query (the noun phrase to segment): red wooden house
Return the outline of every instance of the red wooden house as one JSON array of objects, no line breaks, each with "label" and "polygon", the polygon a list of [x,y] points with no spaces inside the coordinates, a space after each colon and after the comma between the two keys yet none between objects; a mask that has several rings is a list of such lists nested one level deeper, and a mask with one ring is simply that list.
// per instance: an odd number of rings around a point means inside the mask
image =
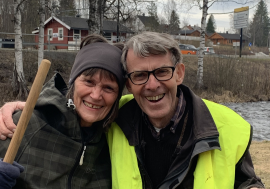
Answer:
[{"label": "red wooden house", "polygon": [[[80,43],[82,39],[88,35],[88,26],[87,19],[78,17],[64,17],[58,18],[53,16],[45,21],[44,26],[44,32],[45,36],[44,39],[44,43],[46,44],[44,49],[48,49],[48,44],[52,50],[52,48],[59,49],[64,49],[73,50],[78,49]],[[117,35],[116,31],[117,31],[117,21],[110,21],[104,20],[103,25],[103,34],[109,41],[116,42]],[[125,41],[126,35],[128,33],[133,33],[131,30],[120,24],[119,30],[120,36],[121,41]],[[39,34],[38,28],[31,33],[35,34]],[[35,35],[35,42],[38,43],[38,35]]]}]

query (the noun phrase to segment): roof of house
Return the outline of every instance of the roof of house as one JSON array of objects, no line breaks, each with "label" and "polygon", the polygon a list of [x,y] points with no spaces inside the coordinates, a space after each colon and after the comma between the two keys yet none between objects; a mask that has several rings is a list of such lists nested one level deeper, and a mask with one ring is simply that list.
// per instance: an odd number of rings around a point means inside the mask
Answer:
[{"label": "roof of house", "polygon": [[[180,32],[181,36],[183,34],[190,34],[198,30],[182,30]],[[199,32],[200,31],[198,31],[198,32]]]},{"label": "roof of house", "polygon": [[209,37],[215,33],[211,33],[207,32],[206,33]]},{"label": "roof of house", "polygon": [[[57,21],[67,28],[70,29],[88,30],[88,22],[87,24],[88,19],[84,18],[76,17],[60,17],[58,18],[53,16],[51,17],[45,21],[44,25],[45,25],[50,21],[53,19]],[[117,22],[115,21],[104,20],[103,23],[103,31],[106,32],[116,32],[117,30]],[[125,33],[135,33],[128,28],[120,24],[119,25],[119,31]]]},{"label": "roof of house", "polygon": [[160,24],[159,27],[159,32],[163,33],[167,33],[169,28],[168,24]]},{"label": "roof of house", "polygon": [[[224,38],[227,39],[235,40],[240,39],[240,34],[236,34],[222,33],[216,33],[218,34]],[[243,35],[243,40],[247,40],[249,38],[247,36]]]},{"label": "roof of house", "polygon": [[151,26],[154,22],[152,21],[155,21],[155,17],[153,16],[147,16],[141,15],[143,16],[139,15],[137,16],[146,27],[149,26]]},{"label": "roof of house", "polygon": [[194,25],[195,26],[187,25],[181,29],[186,28],[188,28],[190,30],[198,30],[202,29],[198,26]]}]

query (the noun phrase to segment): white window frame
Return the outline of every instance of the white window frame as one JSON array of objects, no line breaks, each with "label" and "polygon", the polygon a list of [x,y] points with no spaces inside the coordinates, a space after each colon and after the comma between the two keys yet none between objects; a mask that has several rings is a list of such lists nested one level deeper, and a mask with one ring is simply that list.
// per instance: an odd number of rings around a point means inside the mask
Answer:
[{"label": "white window frame", "polygon": [[[63,28],[58,28],[58,40],[60,41],[64,39],[64,38],[63,35],[64,37],[64,32]],[[62,37],[60,36],[60,32],[62,29]]]},{"label": "white window frame", "polygon": [[77,30],[79,31],[79,34],[75,34],[75,30],[73,30],[73,40],[76,41],[76,36],[75,38],[75,36],[79,35],[79,37],[77,39],[78,40],[82,39],[81,38],[81,30]]},{"label": "white window frame", "polygon": [[[48,28],[48,33],[47,38],[49,41],[49,38],[51,42],[53,39],[53,29],[52,28]],[[51,30],[51,34],[50,36],[50,32]]]}]

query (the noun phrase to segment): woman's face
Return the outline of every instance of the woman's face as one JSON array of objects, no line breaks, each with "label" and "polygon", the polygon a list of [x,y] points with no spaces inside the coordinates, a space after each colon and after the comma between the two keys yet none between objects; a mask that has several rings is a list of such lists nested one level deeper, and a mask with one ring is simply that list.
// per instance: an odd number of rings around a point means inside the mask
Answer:
[{"label": "woman's face", "polygon": [[89,76],[81,75],[77,77],[74,83],[74,93],[73,100],[76,107],[76,110],[81,119],[81,127],[89,127],[95,122],[99,121],[105,118],[110,111],[113,105],[116,100],[118,95],[119,89],[117,82],[110,79],[105,78],[101,78],[99,71],[92,76],[93,77]]}]

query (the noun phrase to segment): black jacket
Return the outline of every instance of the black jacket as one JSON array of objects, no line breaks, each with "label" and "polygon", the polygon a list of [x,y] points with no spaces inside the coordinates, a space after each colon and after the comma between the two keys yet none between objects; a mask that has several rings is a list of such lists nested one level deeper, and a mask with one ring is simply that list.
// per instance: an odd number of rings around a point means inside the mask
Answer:
[{"label": "black jacket", "polygon": [[[13,188],[24,189],[111,189],[111,166],[108,146],[103,129],[102,124],[97,122],[91,126],[90,130],[81,128],[76,114],[72,107],[67,107],[67,100],[65,94],[67,87],[60,74],[55,74],[52,79],[47,82],[43,88],[38,100],[15,159],[20,164],[26,168],[17,180],[17,185]],[[0,157],[4,157],[10,141],[9,139],[5,141],[0,141]],[[13,120],[17,123],[21,113],[20,111],[13,115]],[[79,161],[85,146],[86,146],[82,165],[79,165]]]}]

